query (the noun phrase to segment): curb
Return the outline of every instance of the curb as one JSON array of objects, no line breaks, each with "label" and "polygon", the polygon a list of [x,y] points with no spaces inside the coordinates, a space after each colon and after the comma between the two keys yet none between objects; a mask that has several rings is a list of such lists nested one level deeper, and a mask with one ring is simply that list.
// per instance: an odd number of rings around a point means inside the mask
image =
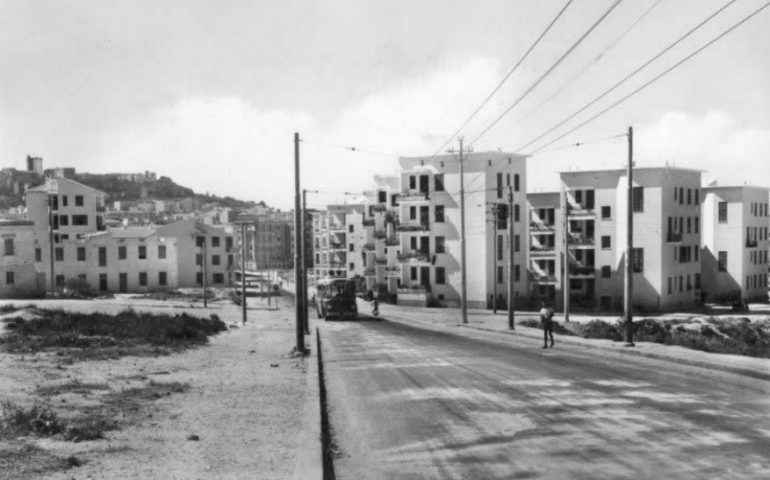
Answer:
[{"label": "curb", "polygon": [[324,476],[321,436],[321,418],[320,381],[318,363],[320,359],[318,351],[314,356],[311,349],[310,355],[306,356],[308,369],[308,388],[303,413],[302,429],[297,446],[297,458],[294,476],[294,480],[323,480]]},{"label": "curb", "polygon": [[[596,350],[607,350],[624,355],[641,356],[679,364],[723,371],[730,373],[749,377],[770,382],[770,373],[764,373],[748,369],[727,366],[716,363],[708,362],[697,360],[679,358],[667,355],[630,349],[631,348],[617,349],[602,345],[594,344],[587,342],[578,342],[571,340],[569,336],[560,336],[560,342],[568,344],[572,346],[579,346]],[[535,337],[515,331],[507,330],[499,330],[486,327],[458,324],[458,326],[486,332],[501,333],[523,337]]]}]

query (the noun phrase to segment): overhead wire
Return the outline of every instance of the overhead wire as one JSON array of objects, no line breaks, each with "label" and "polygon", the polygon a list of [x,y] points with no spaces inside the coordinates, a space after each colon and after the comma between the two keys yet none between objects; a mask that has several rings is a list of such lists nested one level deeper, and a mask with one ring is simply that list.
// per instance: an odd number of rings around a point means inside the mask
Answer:
[{"label": "overhead wire", "polygon": [[688,61],[695,56],[758,14],[770,5],[770,1],[763,5],[704,45],[688,55],[647,82],[612,104],[586,120],[530,153],[530,155],[540,151],[591,122],[619,105],[628,99],[632,97],[653,83]]},{"label": "overhead wire", "polygon": [[706,24],[731,5],[738,0],[730,0],[710,15],[666,47],[616,83],[582,107],[535,138],[514,151],[521,151],[540,140],[578,115],[586,110],[619,87],[673,48]]},{"label": "overhead wire", "polygon": [[362,148],[354,146],[337,144],[325,142],[318,141],[310,139],[301,139],[301,143],[304,143],[338,149],[345,150],[353,152],[359,152],[372,154],[393,157],[399,157],[404,155],[389,152],[383,152],[371,149],[366,148]]},{"label": "overhead wire", "polygon": [[613,4],[592,24],[590,28],[567,49],[557,61],[552,64],[536,81],[532,83],[528,89],[500,115],[467,145],[471,146],[481,138],[515,107],[535,88],[566,58],[582,43],[584,39],[588,37],[603,21],[623,0],[615,0]]},{"label": "overhead wire", "polygon": [[648,15],[660,4],[662,0],[655,0],[629,27],[599,53],[591,62],[587,64],[579,71],[574,75],[557,90],[544,100],[532,109],[516,120],[511,126],[515,126],[530,117],[555,98],[587,72],[591,68],[595,65],[626,36]]},{"label": "overhead wire", "polygon": [[503,85],[513,74],[551,29],[558,20],[574,0],[568,0],[537,38],[534,42],[525,52],[513,67],[507,73],[497,85],[478,106],[473,112],[437,150],[432,156],[433,158],[437,155],[456,137],[491,99],[500,89]]}]

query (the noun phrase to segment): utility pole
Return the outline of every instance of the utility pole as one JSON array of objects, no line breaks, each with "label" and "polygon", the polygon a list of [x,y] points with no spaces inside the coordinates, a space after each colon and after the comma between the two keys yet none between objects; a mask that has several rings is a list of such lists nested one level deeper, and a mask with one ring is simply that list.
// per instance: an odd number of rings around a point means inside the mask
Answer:
[{"label": "utility pole", "polygon": [[493,257],[493,298],[492,303],[493,309],[493,313],[496,314],[497,310],[497,261],[498,263],[497,252],[498,223],[499,205],[495,202],[492,209],[494,226],[494,237],[495,245]]},{"label": "utility pole", "polygon": [[304,338],[303,317],[302,312],[304,308],[302,291],[300,289],[302,288],[301,267],[303,261],[300,243],[302,240],[300,236],[301,232],[301,218],[300,185],[300,153],[299,149],[300,137],[297,131],[294,135],[295,185],[295,240],[295,256],[294,260],[295,276],[295,302],[296,352],[304,355],[306,352],[304,342]]},{"label": "utility pole", "polygon": [[48,197],[49,230],[49,245],[50,267],[50,277],[51,293],[54,294],[56,290],[55,287],[54,252],[54,248],[53,219],[53,202],[55,197],[49,194]]},{"label": "utility pole", "polygon": [[[460,181],[460,196],[461,230],[461,301],[462,323],[468,323],[467,316],[467,286],[466,251],[465,218],[465,202],[464,179],[464,174],[463,153],[471,153],[472,149],[464,150],[463,145],[464,138],[459,136],[459,159]],[[455,154],[454,149],[449,149],[449,153]]]},{"label": "utility pole", "polygon": [[514,297],[515,299],[514,287],[514,219],[513,187],[509,185],[508,207],[509,221],[509,235],[508,250],[509,250],[508,261],[508,328],[515,331],[514,318]]},{"label": "utility pole", "polygon": [[202,268],[203,274],[202,273],[203,296],[204,308],[207,308],[207,236],[204,231],[203,240]]},{"label": "utility pole", "polygon": [[241,228],[241,290],[242,312],[242,320],[244,326],[247,320],[247,311],[246,288],[245,266],[246,248],[246,224],[242,222],[240,226]]},{"label": "utility pole", "polygon": [[564,310],[564,321],[569,322],[570,301],[569,260],[569,222],[568,215],[569,209],[566,186],[562,186],[562,191],[563,203],[562,207],[563,215],[563,252],[561,257],[562,263],[562,282]]},{"label": "utility pole", "polygon": [[307,270],[306,265],[307,253],[305,237],[306,237],[306,218],[307,214],[306,205],[306,198],[307,190],[303,189],[302,194],[301,231],[302,264],[301,266],[302,288],[303,307],[302,314],[303,318],[304,334],[307,335],[310,333],[309,328],[307,302]]},{"label": "utility pole", "polygon": [[627,189],[627,230],[625,260],[624,305],[624,334],[625,346],[634,346],[633,339],[633,314],[632,310],[633,280],[633,262],[632,258],[633,248],[633,143],[633,127],[628,127],[628,142]]}]

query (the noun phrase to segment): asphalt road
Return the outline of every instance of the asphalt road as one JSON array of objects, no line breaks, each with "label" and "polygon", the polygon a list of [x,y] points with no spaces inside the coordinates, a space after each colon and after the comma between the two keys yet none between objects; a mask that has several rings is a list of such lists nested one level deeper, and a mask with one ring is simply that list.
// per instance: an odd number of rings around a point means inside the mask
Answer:
[{"label": "asphalt road", "polygon": [[770,478],[770,383],[724,372],[674,364],[666,361],[559,344],[553,349],[541,349],[541,343],[532,339],[449,327],[434,331],[384,319],[322,323],[321,334],[330,422],[338,453],[334,462],[337,479],[503,479],[560,478],[577,479],[628,478],[705,479]]}]

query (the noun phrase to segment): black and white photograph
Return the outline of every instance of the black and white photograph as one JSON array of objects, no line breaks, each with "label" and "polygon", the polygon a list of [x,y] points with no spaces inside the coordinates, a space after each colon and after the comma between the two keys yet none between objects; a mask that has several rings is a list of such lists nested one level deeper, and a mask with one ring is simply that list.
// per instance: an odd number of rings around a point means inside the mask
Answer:
[{"label": "black and white photograph", "polygon": [[271,480],[768,479],[770,473],[770,0],[0,0],[0,480],[219,479]]}]

